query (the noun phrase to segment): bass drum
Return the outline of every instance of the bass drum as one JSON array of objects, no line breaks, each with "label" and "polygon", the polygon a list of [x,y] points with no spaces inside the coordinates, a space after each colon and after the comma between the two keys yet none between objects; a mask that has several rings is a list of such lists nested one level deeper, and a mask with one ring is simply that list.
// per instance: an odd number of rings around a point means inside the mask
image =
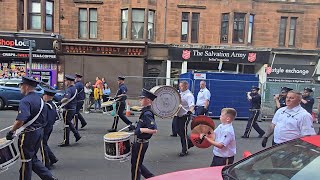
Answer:
[{"label": "bass drum", "polygon": [[159,117],[162,118],[167,118],[172,117],[176,115],[180,108],[179,105],[181,104],[181,100],[179,92],[173,87],[171,86],[156,86],[149,90],[157,96],[157,97],[153,102],[151,106],[152,111]]}]

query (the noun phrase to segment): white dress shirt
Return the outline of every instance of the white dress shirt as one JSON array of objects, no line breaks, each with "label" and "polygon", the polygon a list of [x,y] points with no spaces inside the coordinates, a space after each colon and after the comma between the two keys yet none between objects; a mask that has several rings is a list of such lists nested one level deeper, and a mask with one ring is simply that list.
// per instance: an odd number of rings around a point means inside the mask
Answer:
[{"label": "white dress shirt", "polygon": [[221,149],[217,148],[219,147],[214,147],[213,149],[213,153],[215,156],[224,157],[231,157],[235,155],[236,153],[236,143],[234,129],[231,122],[231,124],[221,124],[214,130],[215,136],[215,142],[223,144],[225,146]]},{"label": "white dress shirt", "polygon": [[206,87],[202,89],[201,88],[197,96],[197,100],[196,105],[199,106],[205,106],[206,100],[210,101],[211,94],[209,90]]},{"label": "white dress shirt", "polygon": [[286,108],[288,107],[283,107],[277,110],[272,120],[272,122],[275,126],[274,133],[274,142],[277,143],[281,143],[308,135],[315,135],[316,133],[313,126],[313,120],[311,114],[309,113],[303,108],[299,105],[291,109]]},{"label": "white dress shirt", "polygon": [[177,115],[180,117],[183,117],[181,116],[186,115],[189,110],[191,106],[194,106],[194,97],[190,90],[189,89],[183,92],[180,92],[181,100],[182,109],[181,107]]}]

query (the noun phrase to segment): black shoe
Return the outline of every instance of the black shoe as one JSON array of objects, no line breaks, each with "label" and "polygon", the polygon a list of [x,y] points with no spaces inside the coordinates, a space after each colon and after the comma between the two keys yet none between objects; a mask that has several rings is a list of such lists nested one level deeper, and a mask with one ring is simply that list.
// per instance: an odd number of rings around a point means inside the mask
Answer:
[{"label": "black shoe", "polygon": [[183,152],[179,153],[180,158],[181,157],[189,155],[188,154],[188,152]]},{"label": "black shoe", "polygon": [[114,129],[109,129],[108,132],[116,132],[118,130]]},{"label": "black shoe", "polygon": [[71,145],[69,144],[63,144],[63,143],[57,146],[62,147],[66,147]]},{"label": "black shoe", "polygon": [[78,137],[77,136],[75,142],[78,142],[81,138],[81,136]]},{"label": "black shoe", "polygon": [[264,136],[265,132],[261,134],[259,134],[258,138],[262,138]]},{"label": "black shoe", "polygon": [[240,137],[242,138],[249,138],[249,137],[244,135],[242,136]]},{"label": "black shoe", "polygon": [[172,134],[169,136],[173,137],[177,137],[177,135]]},{"label": "black shoe", "polygon": [[57,160],[59,159],[53,159],[55,160],[50,160],[50,166],[51,166],[59,161]]},{"label": "black shoe", "polygon": [[83,128],[88,124],[86,123],[85,123],[81,125],[81,128]]}]

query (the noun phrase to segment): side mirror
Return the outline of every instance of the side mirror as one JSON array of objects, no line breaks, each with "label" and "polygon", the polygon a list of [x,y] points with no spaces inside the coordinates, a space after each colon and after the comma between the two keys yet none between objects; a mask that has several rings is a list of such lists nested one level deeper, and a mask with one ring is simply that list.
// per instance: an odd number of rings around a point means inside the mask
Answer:
[{"label": "side mirror", "polygon": [[252,153],[248,151],[244,151],[243,154],[243,158],[246,158],[252,155]]}]

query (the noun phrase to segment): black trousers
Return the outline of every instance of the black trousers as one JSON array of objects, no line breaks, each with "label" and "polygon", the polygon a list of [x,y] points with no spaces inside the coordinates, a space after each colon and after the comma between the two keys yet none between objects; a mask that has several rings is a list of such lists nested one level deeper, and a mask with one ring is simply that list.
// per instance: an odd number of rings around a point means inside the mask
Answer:
[{"label": "black trousers", "polygon": [[43,136],[43,129],[41,128],[34,131],[20,134],[19,137],[18,142],[18,146],[20,154],[21,160],[20,176],[19,180],[31,180],[32,175],[32,171],[33,171],[42,179],[50,180],[54,178],[53,177],[51,173],[37,157],[37,153],[41,146],[41,144]]},{"label": "black trousers", "polygon": [[251,111],[250,112],[250,113],[246,128],[245,133],[244,131],[244,136],[249,137],[251,132],[252,127],[261,135],[262,135],[266,132],[265,131],[261,129],[257,122],[258,116],[259,118],[260,110],[253,110]]},{"label": "black trousers", "polygon": [[172,121],[172,135],[176,135],[175,136],[178,134],[178,130],[177,125],[178,116],[174,116],[173,120]]},{"label": "black trousers", "polygon": [[87,123],[81,114],[80,111],[83,107],[84,101],[78,101],[77,104],[76,109],[75,120],[74,125],[75,123],[75,127],[78,131],[78,126],[79,120],[82,126],[86,124],[87,124]]},{"label": "black trousers", "polygon": [[211,164],[210,167],[217,166],[222,166],[232,164],[234,161],[234,156],[230,157],[224,157],[214,156]]},{"label": "black trousers", "polygon": [[72,131],[75,137],[75,138],[79,138],[80,136],[79,132],[75,129],[74,124],[73,125],[72,121],[75,117],[76,110],[65,110],[63,111],[64,123],[65,126],[64,131],[64,139],[63,144],[69,144],[70,130]]},{"label": "black trousers", "polygon": [[195,109],[195,113],[197,116],[200,115],[207,115],[208,110],[203,107],[205,106],[196,106]]},{"label": "black trousers", "polygon": [[53,126],[46,126],[44,129],[43,142],[42,144],[43,152],[41,151],[43,157],[42,161],[44,162],[46,167],[48,167],[52,164],[50,163],[53,162],[57,161],[57,159],[53,152],[51,150],[48,144],[48,141],[52,132],[53,128]]},{"label": "black trousers", "polygon": [[132,123],[124,114],[125,106],[126,106],[125,102],[118,102],[116,106],[116,116],[114,117],[113,126],[112,124],[112,129],[117,130],[117,129],[119,118],[121,118],[125,124],[126,123],[128,125],[132,124]]},{"label": "black trousers", "polygon": [[154,176],[143,164],[144,157],[148,147],[149,143],[150,142],[143,143],[135,142],[132,147],[131,164],[131,170],[132,180],[140,180],[142,174],[142,176],[147,179]]},{"label": "black trousers", "polygon": [[182,153],[186,153],[189,148],[193,146],[193,145],[188,135],[187,129],[190,121],[190,117],[186,115],[185,116],[179,117],[177,118],[177,122],[178,134],[180,137],[180,139],[182,147]]}]

